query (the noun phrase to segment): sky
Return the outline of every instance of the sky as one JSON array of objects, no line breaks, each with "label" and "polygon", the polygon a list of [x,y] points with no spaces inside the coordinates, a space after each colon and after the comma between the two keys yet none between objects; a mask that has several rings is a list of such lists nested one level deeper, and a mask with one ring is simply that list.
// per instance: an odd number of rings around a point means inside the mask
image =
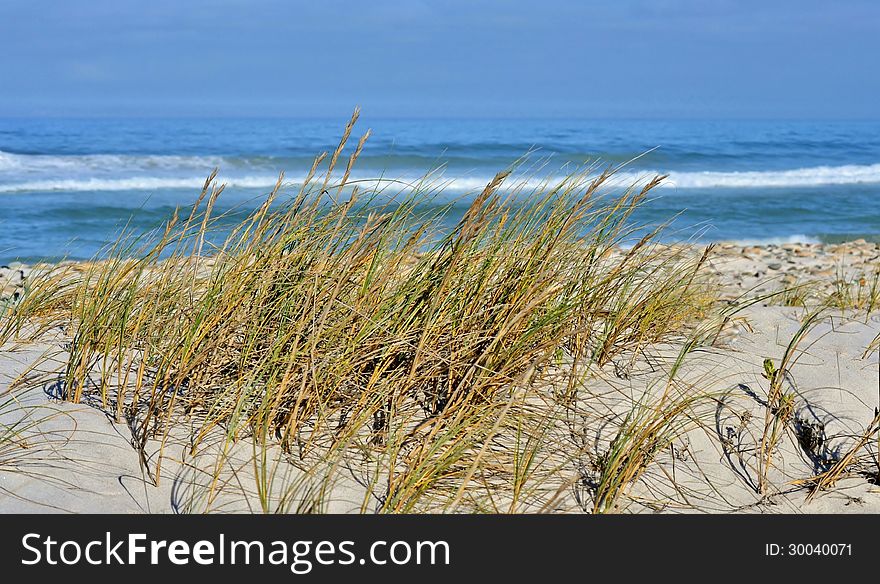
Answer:
[{"label": "sky", "polygon": [[877,119],[880,90],[880,2],[873,0],[814,1],[810,0],[612,0],[607,1],[517,0],[185,0],[0,0],[0,116],[240,116],[341,117],[358,104],[374,116],[399,117],[751,118]]}]

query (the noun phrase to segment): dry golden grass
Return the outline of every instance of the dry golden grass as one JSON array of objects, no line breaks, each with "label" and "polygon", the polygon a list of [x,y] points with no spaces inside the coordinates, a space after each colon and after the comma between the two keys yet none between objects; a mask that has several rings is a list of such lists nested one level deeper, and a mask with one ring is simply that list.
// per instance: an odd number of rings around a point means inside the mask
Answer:
[{"label": "dry golden grass", "polygon": [[[1,337],[38,336],[59,326],[70,339],[63,379],[66,399],[77,402],[89,397],[131,427],[141,449],[158,440],[160,453],[146,469],[155,482],[161,481],[164,450],[175,429],[190,428],[188,442],[193,457],[219,432],[224,440],[198,505],[209,510],[224,485],[220,471],[243,437],[257,444],[251,468],[258,487],[256,507],[264,511],[321,510],[335,480],[350,471],[355,458],[364,492],[361,511],[463,510],[510,511],[551,509],[555,496],[539,486],[552,483],[558,491],[571,487],[562,470],[573,466],[553,452],[553,437],[570,396],[547,387],[571,387],[593,368],[657,342],[687,338],[693,324],[711,308],[714,295],[701,274],[704,261],[654,243],[653,232],[622,252],[617,246],[632,235],[631,214],[662,177],[610,197],[613,169],[595,175],[587,168],[528,192],[503,172],[485,186],[453,228],[441,229],[445,207],[428,214],[423,205],[437,190],[428,178],[414,188],[391,194],[387,182],[366,190],[347,182],[368,132],[348,156],[341,179],[333,178],[357,119],[356,111],[335,153],[318,156],[306,183],[288,195],[281,179],[262,205],[225,236],[217,230],[214,209],[222,190],[212,175],[189,213],[178,212],[151,237],[123,237],[98,260],[86,264],[38,270],[29,280],[27,293],[2,322]],[[593,510],[607,511],[679,429],[697,395],[668,391],[656,402],[635,404],[609,448]]]}]

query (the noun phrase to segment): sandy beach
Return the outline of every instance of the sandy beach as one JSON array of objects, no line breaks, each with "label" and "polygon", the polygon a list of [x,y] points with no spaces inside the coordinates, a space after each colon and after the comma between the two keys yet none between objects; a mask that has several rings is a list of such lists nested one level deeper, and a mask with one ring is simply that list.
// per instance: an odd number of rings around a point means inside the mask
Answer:
[{"label": "sandy beach", "polygon": [[[689,354],[680,369],[680,380],[712,397],[688,409],[683,423],[610,508],[612,512],[723,513],[819,513],[880,512],[878,436],[865,434],[880,405],[880,311],[877,277],[880,272],[880,244],[858,241],[840,244],[716,245],[704,269],[721,291],[718,305],[740,307],[727,318],[713,340]],[[68,512],[161,513],[201,511],[261,511],[256,459],[268,456],[249,439],[227,442],[220,427],[194,453],[185,415],[168,435],[140,442],[131,426],[95,395],[85,395],[79,404],[65,401],[60,383],[71,342],[67,332],[59,327],[43,332],[38,342],[9,342],[0,349],[0,512]],[[660,343],[591,368],[585,376],[576,411],[584,420],[577,433],[561,423],[542,433],[534,464],[547,474],[535,482],[532,502],[515,511],[583,512],[590,509],[592,467],[643,395],[649,395],[680,348],[673,343]],[[358,478],[358,461],[350,459],[345,473],[327,469],[337,475],[321,510],[343,512],[370,511],[376,504],[368,486]],[[773,375],[767,371],[766,359],[785,371],[779,381],[790,401],[788,413],[780,418],[764,486],[758,461]],[[0,269],[0,306],[17,303],[25,293],[32,268],[17,264]],[[270,446],[268,458],[275,460],[269,491],[282,493],[303,476],[303,469],[284,461],[289,454]],[[814,489],[817,477],[845,458],[862,437],[866,438],[828,488]],[[820,303],[824,307],[786,361],[786,349],[805,321]],[[154,475],[161,451],[162,473],[157,485]],[[551,390],[538,387],[531,400]]]}]

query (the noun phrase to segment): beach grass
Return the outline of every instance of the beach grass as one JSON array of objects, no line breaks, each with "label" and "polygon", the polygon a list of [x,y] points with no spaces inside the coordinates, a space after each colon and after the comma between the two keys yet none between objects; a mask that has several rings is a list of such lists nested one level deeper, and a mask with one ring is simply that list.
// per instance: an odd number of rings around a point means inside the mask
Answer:
[{"label": "beach grass", "polygon": [[[589,415],[591,395],[575,397],[573,387],[655,344],[674,340],[690,348],[715,336],[704,330],[715,314],[716,295],[703,270],[710,249],[697,257],[656,241],[659,228],[637,233],[631,215],[663,177],[629,188],[614,183],[616,169],[579,168],[563,179],[529,187],[502,171],[476,195],[454,227],[443,227],[452,206],[422,205],[441,191],[430,177],[399,191],[382,181],[366,189],[348,180],[369,133],[346,150],[358,116],[354,113],[335,152],[318,156],[305,183],[290,188],[282,178],[258,208],[228,231],[220,231],[214,209],[223,189],[212,174],[191,209],[179,210],[153,234],[124,234],[94,261],[35,269],[25,295],[7,311],[0,330],[4,341],[33,338],[58,330],[68,338],[61,384],[66,401],[93,403],[130,428],[147,476],[156,484],[163,480],[162,464],[183,441],[191,460],[211,452],[213,463],[198,470],[199,493],[191,498],[193,510],[208,511],[222,504],[222,493],[248,473],[250,507],[265,512],[325,510],[340,483],[354,483],[360,511],[398,512],[471,510],[501,512],[552,510],[559,495],[575,488],[583,453],[560,450],[573,407]],[[676,386],[677,360],[657,395],[635,398],[614,422],[618,430],[590,456],[601,461],[589,511],[609,512],[673,439],[689,426],[694,406],[706,394]],[[233,465],[243,443],[254,444],[246,465]]]},{"label": "beach grass", "polygon": [[[637,226],[632,217],[664,177],[649,177],[632,186],[618,180],[619,167],[585,166],[560,179],[524,180],[519,166],[504,170],[466,200],[444,200],[443,181],[434,171],[415,182],[350,180],[369,133],[353,142],[357,111],[334,151],[318,155],[304,183],[287,184],[283,176],[253,211],[217,212],[224,187],[212,172],[190,206],[178,209],[155,232],[124,232],[94,260],[32,266],[21,292],[0,306],[0,343],[48,341],[59,378],[51,381],[55,398],[98,408],[117,424],[129,427],[145,479],[157,486],[172,482],[176,509],[189,512],[241,511],[269,513],[372,512],[542,512],[577,509],[592,513],[621,512],[632,504],[655,510],[696,505],[702,494],[676,480],[676,461],[702,431],[762,504],[794,486],[811,498],[854,473],[874,473],[880,437],[877,419],[844,435],[835,451],[813,452],[813,422],[799,417],[806,399],[793,379],[797,363],[817,339],[806,340],[819,325],[868,321],[879,307],[877,275],[841,269],[832,281],[782,278],[783,288],[768,292],[764,287],[726,301],[712,273],[715,248],[660,243],[663,226]],[[724,348],[731,331],[751,329],[745,312],[770,304],[783,304],[798,323],[777,354],[746,357],[766,389],[756,393],[739,378],[723,378],[731,366]],[[29,429],[18,426],[1,427],[0,453],[18,453]],[[785,460],[799,445],[818,465],[792,480]],[[716,496],[721,492],[695,461],[686,471]],[[12,386],[33,382],[40,363],[33,363]],[[864,357],[877,348],[873,332]],[[737,387],[752,401],[737,402]]]}]

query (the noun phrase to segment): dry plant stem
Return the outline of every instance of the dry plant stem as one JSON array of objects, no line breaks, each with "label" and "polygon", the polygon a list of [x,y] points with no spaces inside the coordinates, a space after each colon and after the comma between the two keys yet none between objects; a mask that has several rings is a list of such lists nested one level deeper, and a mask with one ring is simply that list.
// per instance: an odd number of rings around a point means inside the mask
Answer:
[{"label": "dry plant stem", "polygon": [[805,480],[794,482],[798,484],[811,483],[812,487],[807,497],[807,501],[811,500],[821,491],[832,488],[836,482],[845,476],[855,461],[858,455],[876,435],[880,439],[880,414],[877,414],[869,424],[864,432],[850,449],[825,472]]},{"label": "dry plant stem", "polygon": [[758,490],[760,495],[767,495],[769,486],[769,473],[772,466],[773,454],[794,412],[793,394],[785,392],[784,385],[786,377],[799,357],[798,347],[809,332],[822,319],[822,309],[807,314],[798,330],[790,340],[783,355],[778,370],[771,359],[765,359],[763,376],[769,381],[769,387],[763,429],[758,454]]}]

